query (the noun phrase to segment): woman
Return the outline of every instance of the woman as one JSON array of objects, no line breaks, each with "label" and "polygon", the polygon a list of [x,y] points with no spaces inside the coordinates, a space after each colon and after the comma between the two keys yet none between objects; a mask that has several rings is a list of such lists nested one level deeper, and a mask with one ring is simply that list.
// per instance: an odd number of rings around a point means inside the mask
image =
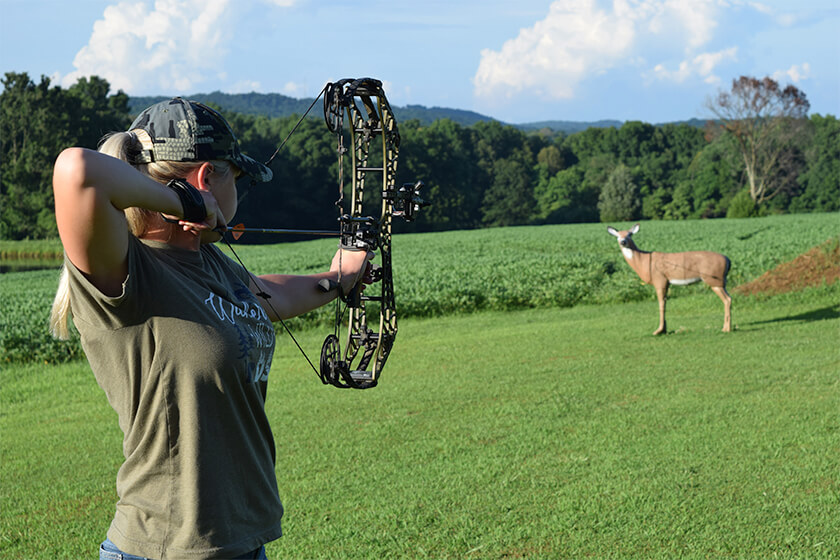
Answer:
[{"label": "woman", "polygon": [[275,337],[271,321],[295,316],[325,304],[337,294],[316,289],[321,278],[339,281],[346,292],[358,281],[371,254],[339,249],[328,272],[306,276],[268,275],[253,278],[212,244],[237,209],[236,177],[243,173],[259,181],[271,180],[271,170],[240,152],[236,138],[223,117],[205,105],[177,98],[146,108],[126,132],[108,136],[98,151],[68,148],[56,160],[53,180],[57,223],[65,254],[65,264],[51,319],[54,334],[68,336],[68,316],[72,317],[93,372],[116,412],[124,435],[124,461],[117,476],[118,501],[114,518],[100,551],[100,558],[264,558],[264,544],[281,536],[282,507],[277,490],[273,437],[263,408]]}]

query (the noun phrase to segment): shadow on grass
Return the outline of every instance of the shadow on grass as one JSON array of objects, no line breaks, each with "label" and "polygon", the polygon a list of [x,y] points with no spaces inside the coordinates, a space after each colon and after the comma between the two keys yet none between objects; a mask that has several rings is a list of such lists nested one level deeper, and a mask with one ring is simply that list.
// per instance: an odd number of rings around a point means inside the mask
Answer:
[{"label": "shadow on grass", "polygon": [[809,322],[833,319],[840,319],[840,305],[832,305],[826,307],[794,315],[765,320],[746,323],[748,325],[757,325],[793,321]]},{"label": "shadow on grass", "polygon": [[747,240],[762,232],[772,228],[769,226],[765,226],[746,234],[741,235],[736,237],[737,240],[743,241]]}]

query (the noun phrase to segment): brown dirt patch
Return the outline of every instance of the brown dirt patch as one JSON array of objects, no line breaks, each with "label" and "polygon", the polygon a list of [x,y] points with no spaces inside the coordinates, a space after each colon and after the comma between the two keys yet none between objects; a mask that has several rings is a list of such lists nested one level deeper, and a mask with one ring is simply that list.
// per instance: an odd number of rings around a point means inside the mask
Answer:
[{"label": "brown dirt patch", "polygon": [[778,294],[800,290],[807,287],[825,284],[831,284],[840,278],[840,239],[830,239],[824,243],[811,249],[793,260],[779,265],[751,282],[741,285],[734,289],[736,293],[749,295],[760,294]]}]

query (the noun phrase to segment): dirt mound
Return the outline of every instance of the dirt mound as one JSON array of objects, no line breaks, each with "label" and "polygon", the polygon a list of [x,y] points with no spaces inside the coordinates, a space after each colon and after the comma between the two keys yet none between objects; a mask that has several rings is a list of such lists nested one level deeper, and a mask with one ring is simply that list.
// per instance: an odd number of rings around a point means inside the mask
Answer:
[{"label": "dirt mound", "polygon": [[840,239],[831,239],[821,245],[813,248],[791,261],[781,264],[751,282],[738,286],[734,291],[740,294],[777,294],[800,290],[806,287],[832,283],[840,279]]}]

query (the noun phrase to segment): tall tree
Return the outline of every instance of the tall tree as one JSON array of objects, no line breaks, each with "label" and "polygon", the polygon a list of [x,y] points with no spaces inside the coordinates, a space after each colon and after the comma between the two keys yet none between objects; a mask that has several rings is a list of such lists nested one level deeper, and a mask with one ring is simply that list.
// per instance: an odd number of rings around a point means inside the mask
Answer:
[{"label": "tall tree", "polygon": [[33,82],[27,74],[9,72],[2,80],[3,90],[0,96],[0,238],[8,239],[41,238],[53,237],[57,235],[54,217],[54,205],[51,182],[53,162],[62,149],[74,145],[95,148],[99,138],[103,133],[123,129],[130,123],[127,112],[127,96],[121,92],[109,97],[107,82],[96,77],[84,78],[67,90],[51,85],[49,78],[42,76],[39,83]]},{"label": "tall tree", "polygon": [[641,206],[638,187],[635,182],[631,171],[625,164],[618,164],[610,174],[600,194],[598,202],[598,208],[602,222],[624,221],[635,219]]},{"label": "tall tree", "polygon": [[523,225],[529,223],[533,216],[536,204],[533,194],[533,179],[529,168],[517,159],[499,159],[494,163],[493,182],[484,194],[482,211],[484,224],[491,227],[502,226]]},{"label": "tall tree", "polygon": [[426,184],[420,196],[433,203],[422,211],[415,222],[410,225],[395,223],[395,231],[421,231],[471,228],[479,225],[481,218],[481,204],[487,175],[478,167],[472,131],[448,119],[439,119],[424,127],[418,120],[410,120],[400,124],[401,141],[398,175],[399,184],[421,180]]},{"label": "tall tree", "polygon": [[709,124],[709,131],[713,134],[724,133],[732,135],[736,141],[743,164],[750,196],[756,204],[760,204],[777,195],[795,181],[795,172],[792,168],[797,165],[797,152],[793,149],[807,130],[807,115],[810,105],[804,93],[791,84],[782,89],[777,82],[768,77],[760,79],[743,76],[733,81],[731,91],[722,91],[714,98],[707,101],[706,106],[717,119]]},{"label": "tall tree", "polygon": [[75,122],[71,125],[78,136],[76,141],[80,146],[95,147],[104,135],[111,132],[124,130],[130,125],[131,121],[128,117],[130,111],[128,103],[128,95],[121,90],[115,94],[109,96],[110,84],[105,80],[96,76],[81,78],[66,90],[70,102],[75,101],[72,116]]},{"label": "tall tree", "polygon": [[34,83],[26,73],[6,73],[2,82],[4,87],[0,100],[0,238],[9,239],[42,238],[58,235],[54,222],[51,177],[52,163],[62,148],[70,144],[70,119],[65,96],[59,87],[51,87],[49,78],[42,76],[39,84]]},{"label": "tall tree", "polygon": [[792,212],[805,211],[819,211],[830,212],[840,210],[840,120],[831,115],[824,116],[817,114],[810,118],[813,128],[812,141],[805,151],[806,161],[806,170],[798,175],[798,181],[803,189],[801,194],[792,201],[790,208]]}]

